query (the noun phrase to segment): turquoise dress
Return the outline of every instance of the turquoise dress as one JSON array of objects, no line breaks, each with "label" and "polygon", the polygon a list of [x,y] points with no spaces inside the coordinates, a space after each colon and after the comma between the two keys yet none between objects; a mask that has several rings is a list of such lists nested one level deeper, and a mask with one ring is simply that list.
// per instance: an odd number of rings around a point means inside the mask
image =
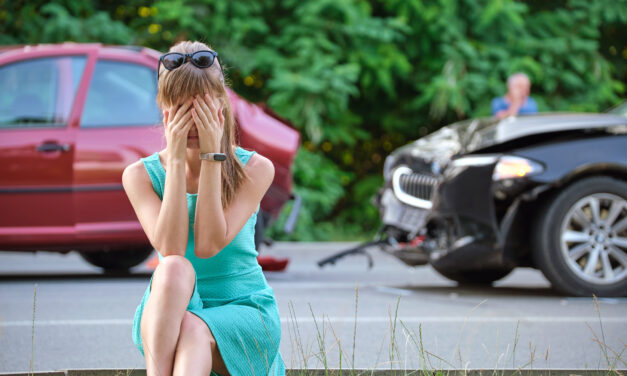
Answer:
[{"label": "turquoise dress", "polygon": [[[280,317],[273,290],[268,284],[256,258],[258,254],[254,242],[254,231],[259,207],[231,242],[215,256],[210,258],[198,258],[194,252],[194,224],[197,194],[187,193],[187,198],[189,217],[189,235],[185,257],[190,261],[196,271],[196,283],[187,310],[201,318],[209,327],[215,338],[219,350],[226,366],[232,376],[247,375],[285,375],[285,368],[279,349],[281,334]],[[165,172],[157,152],[141,160],[148,172],[155,192],[162,200],[165,183]],[[152,275],[150,282],[136,310],[133,325],[133,341],[143,356],[145,356],[140,332],[143,309],[150,293]],[[237,147],[235,153],[244,165],[255,152]],[[158,252],[159,261],[164,257]],[[215,371],[210,375],[218,375]]]}]

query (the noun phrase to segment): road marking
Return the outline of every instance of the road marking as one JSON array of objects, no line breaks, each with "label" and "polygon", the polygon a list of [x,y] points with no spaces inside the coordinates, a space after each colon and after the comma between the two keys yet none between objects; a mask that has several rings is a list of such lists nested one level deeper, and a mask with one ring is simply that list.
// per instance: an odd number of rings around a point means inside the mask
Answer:
[{"label": "road marking", "polygon": [[383,286],[378,286],[377,285],[376,290],[380,292],[389,293],[396,295],[406,296],[414,294],[413,293],[413,291],[406,289],[398,288]]},{"label": "road marking", "polygon": [[[110,319],[106,320],[35,320],[35,326],[71,326],[110,325],[132,325],[134,320],[122,319]],[[24,320],[22,321],[0,321],[0,326],[5,327],[11,327],[26,326],[30,327],[33,325],[32,321]]]},{"label": "road marking", "polygon": [[357,287],[360,289],[370,287],[375,287],[378,285],[374,283],[361,283],[329,282],[302,282],[283,280],[280,281],[276,280],[270,280],[269,278],[268,282],[271,287],[276,290],[279,289],[350,289],[354,291]]},{"label": "road marking", "polygon": [[[575,323],[598,322],[599,317],[553,317],[537,316],[515,317],[481,317],[443,316],[424,316],[420,317],[397,317],[397,322],[412,323],[462,323],[466,322],[475,323],[515,323],[519,322],[524,323]],[[390,323],[393,319],[389,317],[357,317],[357,323]],[[355,323],[355,317],[344,317],[324,316],[325,321],[344,323]],[[600,319],[604,323],[627,323],[627,317],[609,317]],[[314,321],[312,317],[296,317],[296,323],[309,323]],[[281,322],[295,322],[290,318],[281,318]],[[323,318],[316,318],[316,322],[321,322]]]},{"label": "road marking", "polygon": [[[481,317],[443,316],[416,316],[414,317],[398,317],[396,322],[413,323],[427,323],[431,324],[446,323],[510,323],[514,324],[518,322],[525,323],[594,323],[599,322],[599,317],[554,317],[534,316],[512,317]],[[103,320],[37,320],[34,326],[90,326],[113,325],[132,325],[134,320],[122,319],[107,319]],[[378,317],[357,317],[357,323],[390,323],[392,319],[389,317]],[[24,320],[22,321],[0,321],[0,327],[32,327],[32,321]],[[324,321],[334,323],[355,323],[355,317],[328,316],[324,316]],[[627,317],[606,317],[601,319],[601,323],[627,323]],[[314,323],[313,317],[296,317],[296,324]],[[294,319],[290,317],[282,317],[280,322],[285,323],[294,324]],[[316,317],[316,322],[322,323],[323,317]]]}]

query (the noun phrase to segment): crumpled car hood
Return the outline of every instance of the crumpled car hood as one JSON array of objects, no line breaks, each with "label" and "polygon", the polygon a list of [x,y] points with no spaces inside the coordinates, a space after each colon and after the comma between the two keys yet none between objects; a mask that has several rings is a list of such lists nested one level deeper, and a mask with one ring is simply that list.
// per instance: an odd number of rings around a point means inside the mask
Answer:
[{"label": "crumpled car hood", "polygon": [[548,113],[548,114],[511,117],[500,120],[494,117],[465,120],[445,126],[434,132],[394,151],[392,155],[410,154],[415,157],[419,157],[425,161],[444,167],[453,156],[472,153],[495,145],[538,134],[590,129],[606,129],[611,132],[622,133],[627,131],[627,118],[611,114],[565,113]]}]

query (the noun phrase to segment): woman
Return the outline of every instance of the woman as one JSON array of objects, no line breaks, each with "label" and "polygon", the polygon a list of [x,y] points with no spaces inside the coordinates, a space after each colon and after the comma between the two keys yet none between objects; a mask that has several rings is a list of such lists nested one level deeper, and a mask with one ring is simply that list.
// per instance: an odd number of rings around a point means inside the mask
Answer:
[{"label": "woman", "polygon": [[279,350],[281,331],[279,314],[273,290],[268,285],[256,259],[257,253],[254,243],[254,229],[260,202],[274,177],[273,164],[263,156],[235,145],[234,122],[220,64],[214,51],[201,42],[182,42],[175,45],[160,59],[157,102],[163,112],[166,148],[128,166],[124,171],[122,179],[125,191],[150,242],[158,252],[160,260],[135,314],[132,339],[146,360],[147,375],[285,375],[284,365]]}]

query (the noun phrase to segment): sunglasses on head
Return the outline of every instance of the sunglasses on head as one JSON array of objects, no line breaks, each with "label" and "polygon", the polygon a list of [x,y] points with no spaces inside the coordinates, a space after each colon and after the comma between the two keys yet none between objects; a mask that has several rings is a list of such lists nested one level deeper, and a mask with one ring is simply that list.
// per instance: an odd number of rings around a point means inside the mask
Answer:
[{"label": "sunglasses on head", "polygon": [[[211,66],[217,58],[218,54],[217,52],[209,50],[204,50],[186,54],[175,52],[167,53],[161,56],[158,63],[163,65],[166,69],[171,71],[181,66],[188,61],[191,61],[193,65],[199,68],[207,68]],[[160,67],[158,64],[158,79],[160,72]],[[220,69],[222,74],[222,64],[220,64]]]}]

